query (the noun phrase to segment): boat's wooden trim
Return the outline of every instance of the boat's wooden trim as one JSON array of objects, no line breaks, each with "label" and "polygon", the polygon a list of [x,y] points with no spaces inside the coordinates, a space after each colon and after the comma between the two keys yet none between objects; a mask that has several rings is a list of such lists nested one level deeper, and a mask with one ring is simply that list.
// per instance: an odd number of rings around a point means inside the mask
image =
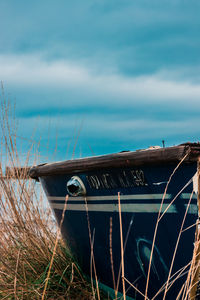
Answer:
[{"label": "boat's wooden trim", "polygon": [[108,168],[123,167],[149,165],[153,165],[173,163],[178,163],[188,152],[188,156],[185,158],[185,162],[197,161],[197,159],[200,155],[200,144],[185,144],[183,145],[165,148],[153,149],[142,150],[131,152],[124,152],[113,154],[80,159],[70,160],[36,166],[30,169],[30,177],[35,178],[51,175],[73,173],[85,172],[97,169]]},{"label": "boat's wooden trim", "polygon": [[4,178],[7,179],[30,179],[30,175],[29,175],[31,167],[16,167],[12,168],[10,167],[6,167],[5,175]]}]

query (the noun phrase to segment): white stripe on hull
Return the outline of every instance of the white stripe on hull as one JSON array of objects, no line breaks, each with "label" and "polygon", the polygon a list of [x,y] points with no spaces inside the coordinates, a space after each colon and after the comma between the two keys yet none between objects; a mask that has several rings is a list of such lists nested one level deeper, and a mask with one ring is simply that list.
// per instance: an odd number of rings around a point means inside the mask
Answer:
[{"label": "white stripe on hull", "polygon": [[[88,204],[86,208],[86,204],[67,204],[66,206],[66,210],[75,211],[86,211],[86,209],[90,211],[109,212],[118,212],[118,204]],[[121,211],[123,212],[138,213],[158,213],[158,212],[160,208],[160,204],[125,204],[121,203]],[[197,205],[193,204],[191,204],[188,211],[188,214],[197,214]],[[51,203],[51,207],[54,209],[63,210],[64,208],[64,203],[62,204],[55,203]],[[176,206],[176,205],[172,204],[168,209],[166,213],[178,213]],[[168,204],[163,204],[162,209],[163,213],[168,206]],[[187,207],[187,204],[184,204],[185,208]]]},{"label": "white stripe on hull", "polygon": [[[183,199],[188,199],[189,200],[191,196],[191,193],[183,193],[179,196]],[[197,195],[195,194],[194,193],[192,199],[197,199]]]},{"label": "white stripe on hull", "polygon": [[[163,195],[164,194],[136,194],[132,195],[132,194],[130,195],[120,195],[120,199],[123,200],[144,200],[153,199],[151,200],[158,199],[162,199]],[[117,200],[118,198],[118,196],[117,195],[113,195],[107,196],[109,195],[104,196],[100,196],[99,194],[99,196],[95,196],[77,197],[69,197],[68,199],[70,200],[85,201],[86,198],[88,200],[86,201],[107,200]],[[48,200],[60,201],[59,200],[65,201],[65,197],[61,197],[47,196]],[[165,199],[171,199],[172,197],[172,195],[170,194],[166,194]]]},{"label": "white stripe on hull", "polygon": [[[120,195],[120,200],[146,200],[153,199],[151,200],[157,199],[155,200],[159,199],[162,200],[163,194],[137,194],[131,195],[133,194],[129,195]],[[101,195],[97,196],[79,197],[69,197],[68,200],[73,201],[73,200],[78,201],[85,201],[86,198],[88,202],[89,201],[105,201],[103,200],[111,201],[119,199],[117,195],[113,195],[107,196],[109,195],[103,196],[99,196]],[[65,197],[47,196],[48,200],[52,201],[65,201]],[[191,196],[191,193],[182,193],[180,196],[180,198],[189,200]],[[166,194],[165,197],[165,199],[172,199],[172,194]],[[197,195],[195,194],[194,193],[192,199],[197,199]]]}]

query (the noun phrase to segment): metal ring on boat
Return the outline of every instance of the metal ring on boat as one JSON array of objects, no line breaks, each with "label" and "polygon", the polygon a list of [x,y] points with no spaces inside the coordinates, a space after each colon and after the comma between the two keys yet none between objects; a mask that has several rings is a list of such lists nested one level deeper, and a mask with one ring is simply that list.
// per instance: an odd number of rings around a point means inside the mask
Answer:
[{"label": "metal ring on boat", "polygon": [[77,176],[73,176],[67,183],[67,193],[68,191],[69,195],[74,196],[82,196],[86,195],[86,189],[82,180]]}]

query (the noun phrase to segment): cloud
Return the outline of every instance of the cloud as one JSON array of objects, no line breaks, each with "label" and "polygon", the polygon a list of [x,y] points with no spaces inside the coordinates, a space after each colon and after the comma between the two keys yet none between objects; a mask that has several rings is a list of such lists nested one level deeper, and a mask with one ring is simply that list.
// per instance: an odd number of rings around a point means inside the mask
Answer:
[{"label": "cloud", "polygon": [[0,4],[0,25],[2,29],[0,40],[0,52],[25,54],[36,51],[41,52],[46,52],[49,58],[80,61],[91,60],[98,62],[101,67],[105,68],[105,64],[117,69],[122,74],[139,75],[152,74],[163,68],[195,65],[200,63],[199,54],[199,30],[200,22],[199,13],[200,3],[193,0],[189,1],[173,0],[164,1],[130,0],[119,1],[93,0],[82,1],[78,0],[70,1],[58,0],[57,2],[50,0],[28,2],[21,0],[14,2],[2,0]]},{"label": "cloud", "polygon": [[54,145],[57,132],[62,153],[66,152],[68,140],[73,141],[77,131],[83,122],[79,143],[83,150],[84,155],[90,154],[86,148],[89,143],[97,154],[119,151],[125,149],[143,148],[159,143],[165,138],[167,145],[174,144],[188,140],[199,140],[200,84],[200,59],[199,52],[200,42],[199,35],[200,21],[199,14],[200,2],[193,0],[189,1],[175,0],[123,0],[93,0],[81,1],[49,0],[28,2],[24,0],[11,1],[1,0],[0,5],[0,25],[2,29],[0,40],[0,80],[3,81],[6,93],[11,100],[16,103],[16,115],[19,122],[20,135],[28,138],[37,126],[35,138],[42,139],[43,146],[48,138],[48,127],[52,128],[50,144]]},{"label": "cloud", "polygon": [[35,134],[32,138],[37,141],[40,140],[41,148],[43,155],[47,152],[47,147],[50,154],[54,153],[56,146],[56,139],[58,139],[58,146],[57,151],[61,154],[60,159],[64,159],[68,148],[68,159],[72,152],[78,132],[80,131],[76,153],[78,158],[81,150],[86,155],[91,155],[91,147],[95,154],[100,154],[113,152],[117,152],[123,150],[132,150],[140,148],[146,148],[152,145],[162,145],[161,141],[164,139],[167,146],[182,143],[188,141],[199,141],[199,117],[186,120],[160,120],[140,117],[139,115],[137,119],[122,119],[105,117],[103,114],[98,116],[94,115],[86,115],[84,119],[69,114],[67,117],[52,117],[44,116],[40,119],[34,117],[30,118],[24,118],[18,119],[23,137],[30,137],[30,132],[33,132],[33,125],[36,129]]},{"label": "cloud", "polygon": [[78,151],[86,155],[91,155],[91,147],[95,154],[100,154],[130,149],[145,148],[151,145],[161,144],[162,139],[166,140],[167,145],[190,141],[199,139],[199,118],[198,114],[200,107],[199,97],[200,93],[200,86],[198,82],[194,83],[182,78],[180,70],[172,70],[170,75],[169,70],[162,70],[149,76],[126,76],[110,70],[99,73],[92,64],[81,64],[75,61],[57,60],[50,61],[40,54],[29,55],[0,55],[0,76],[5,84],[5,90],[11,91],[17,98],[17,119],[19,123],[19,135],[26,138],[35,131],[34,139],[41,140],[41,151],[45,156],[47,150],[46,146],[49,142],[48,151],[54,153],[57,135],[61,160],[66,153],[69,142],[71,146],[69,153],[72,152],[74,142],[78,129],[81,128],[81,134],[78,141]]},{"label": "cloud", "polygon": [[49,129],[55,131],[58,127],[60,132],[59,135],[63,138],[73,138],[76,134],[77,131],[81,130],[85,134],[97,138],[102,135],[107,138],[111,137],[123,140],[129,140],[131,136],[139,140],[144,138],[148,139],[150,134],[152,139],[153,138],[159,135],[159,139],[164,134],[168,134],[169,136],[173,136],[183,132],[187,135],[191,130],[195,134],[199,134],[199,117],[194,117],[192,123],[190,119],[184,120],[158,120],[150,118],[142,118],[142,115],[137,118],[122,119],[105,117],[102,113],[97,119],[96,115],[85,115],[85,118],[77,115],[76,119],[73,115],[69,115],[66,117],[59,117],[55,116],[50,118],[47,115],[40,118],[33,117],[29,118],[20,118],[18,119],[23,129],[27,130],[29,123],[36,124],[39,131],[43,132],[46,139],[48,138],[47,132]]},{"label": "cloud", "polygon": [[[109,97],[116,104],[121,106],[121,99],[125,103],[130,105],[141,100],[145,103],[167,103],[177,101],[177,103],[184,103],[187,105],[189,101],[194,104],[199,104],[200,94],[200,83],[193,83],[186,80],[171,80],[166,76],[167,72],[163,71],[158,73],[147,76],[126,76],[116,73],[104,73],[99,74],[90,66],[80,65],[75,62],[64,60],[47,61],[41,55],[0,55],[0,78],[4,83],[20,88],[45,89],[49,91],[56,89],[60,89],[64,91],[70,90],[75,92],[78,90],[80,94],[85,93],[93,95],[100,95],[101,99],[104,103],[109,102]],[[81,99],[74,100],[74,105],[81,103]],[[96,100],[93,97],[89,102]]]}]

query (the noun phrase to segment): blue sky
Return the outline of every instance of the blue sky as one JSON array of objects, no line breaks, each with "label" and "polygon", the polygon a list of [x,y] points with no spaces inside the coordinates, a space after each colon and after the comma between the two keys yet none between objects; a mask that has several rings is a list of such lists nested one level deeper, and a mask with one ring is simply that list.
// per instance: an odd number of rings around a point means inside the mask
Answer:
[{"label": "blue sky", "polygon": [[[75,0],[71,1],[61,0],[25,1],[0,0],[0,79],[3,83],[6,95],[12,103],[16,103],[16,117],[19,124],[19,136],[41,141],[41,161],[51,157],[57,141],[57,159],[71,158],[77,138],[75,157],[101,154],[148,147],[152,145],[162,145],[163,138],[168,146],[188,141],[200,141],[200,34],[200,2],[196,0],[106,0]],[[26,152],[26,146],[22,151]]]}]

